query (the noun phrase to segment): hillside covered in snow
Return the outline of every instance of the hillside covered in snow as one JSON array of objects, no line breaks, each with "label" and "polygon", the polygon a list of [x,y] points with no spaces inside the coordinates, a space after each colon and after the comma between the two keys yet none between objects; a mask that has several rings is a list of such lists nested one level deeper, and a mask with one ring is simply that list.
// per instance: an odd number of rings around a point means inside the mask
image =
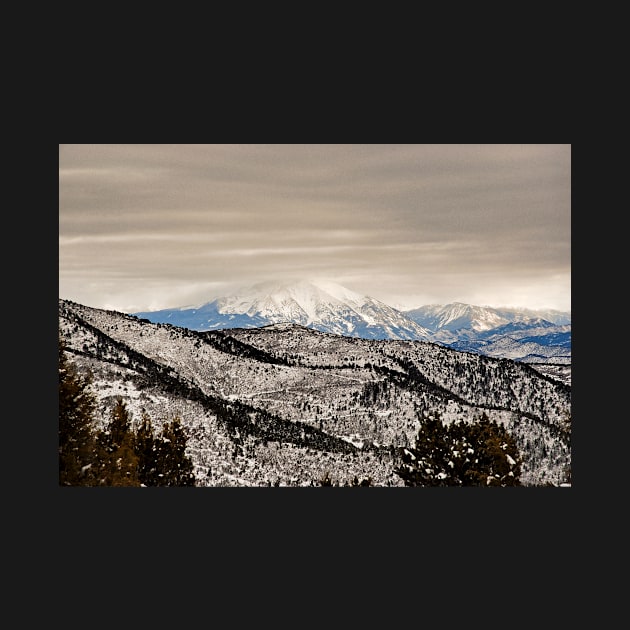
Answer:
[{"label": "hillside covered in snow", "polygon": [[[370,479],[375,486],[403,486],[401,479],[393,472],[403,448],[413,445],[423,417],[438,415],[446,423],[469,422],[484,413],[514,435],[523,457],[522,485],[560,485],[570,461],[570,445],[561,428],[570,415],[571,386],[553,374],[546,374],[525,363],[457,350],[427,341],[398,339],[369,339],[333,334],[293,323],[199,331],[117,312],[97,309],[59,299],[59,323],[69,359],[93,378],[93,387],[99,401],[99,422],[106,426],[110,411],[118,397],[124,400],[136,421],[145,411],[157,424],[180,418],[188,436],[188,448],[198,486],[313,486],[325,477],[342,486],[354,479]],[[327,318],[318,300],[307,313],[310,322]],[[251,304],[252,314],[273,312],[274,304]],[[368,319],[373,304],[363,302],[354,309]]]}]

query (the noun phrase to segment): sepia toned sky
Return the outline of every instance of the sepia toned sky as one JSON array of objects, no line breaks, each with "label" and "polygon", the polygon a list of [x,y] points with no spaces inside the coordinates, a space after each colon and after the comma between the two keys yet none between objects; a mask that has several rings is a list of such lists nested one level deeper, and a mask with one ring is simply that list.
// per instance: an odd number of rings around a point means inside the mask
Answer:
[{"label": "sepia toned sky", "polygon": [[350,145],[300,144],[278,145],[79,145],[59,145],[59,297],[95,307],[131,312],[201,304],[243,286],[270,280],[328,279],[402,309],[457,301],[480,305],[571,310],[571,145],[404,144]]}]

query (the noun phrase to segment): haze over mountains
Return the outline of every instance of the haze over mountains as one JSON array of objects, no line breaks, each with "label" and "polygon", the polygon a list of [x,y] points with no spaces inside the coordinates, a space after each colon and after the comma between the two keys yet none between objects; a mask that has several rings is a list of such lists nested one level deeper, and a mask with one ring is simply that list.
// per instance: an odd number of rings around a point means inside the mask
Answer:
[{"label": "haze over mountains", "polygon": [[133,313],[153,323],[168,323],[198,331],[240,328],[255,328],[272,324],[287,322],[334,334],[365,339],[430,341],[460,350],[523,361],[568,364],[571,359],[571,314],[554,310],[536,311],[524,309],[496,308],[458,303],[443,305],[429,305],[406,311],[401,311],[369,296],[359,294],[334,282],[317,280],[290,284],[276,283],[261,283],[227,296],[220,297],[199,306]]}]

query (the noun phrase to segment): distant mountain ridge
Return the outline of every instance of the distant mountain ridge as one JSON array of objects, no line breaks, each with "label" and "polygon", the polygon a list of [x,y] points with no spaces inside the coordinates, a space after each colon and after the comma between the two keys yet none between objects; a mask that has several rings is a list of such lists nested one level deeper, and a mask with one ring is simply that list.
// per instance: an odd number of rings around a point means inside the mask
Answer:
[{"label": "distant mountain ridge", "polygon": [[458,303],[443,305],[429,305],[403,312],[367,295],[362,295],[333,282],[318,280],[292,283],[261,283],[235,293],[215,299],[200,306],[132,313],[153,323],[167,323],[197,331],[243,328],[254,328],[281,323],[294,323],[320,331],[349,337],[383,340],[411,340],[430,341],[459,350],[524,361],[571,363],[571,314],[562,311],[496,308]]},{"label": "distant mountain ridge", "polygon": [[430,332],[398,310],[371,297],[362,295],[335,283],[324,281],[312,281],[289,284],[271,283],[260,283],[238,293],[219,298],[195,308],[166,309],[152,312],[133,313],[154,323],[168,323],[198,331],[214,330],[228,328],[250,328],[285,322],[297,324],[323,332],[368,339],[428,340]]},{"label": "distant mountain ridge", "polygon": [[533,363],[552,362],[566,364],[571,363],[571,313],[554,310],[539,310],[477,306],[460,303],[445,305],[429,305],[408,311],[404,314],[430,331],[430,340],[461,351],[473,352],[495,357],[506,358]]},{"label": "distant mountain ridge", "polygon": [[445,305],[429,305],[405,311],[406,316],[435,333],[440,330],[454,331],[465,329],[480,332],[492,329],[513,322],[531,322],[531,320],[541,320],[558,325],[571,325],[571,313],[554,310],[541,310],[497,308],[484,306],[477,306],[456,302]]}]

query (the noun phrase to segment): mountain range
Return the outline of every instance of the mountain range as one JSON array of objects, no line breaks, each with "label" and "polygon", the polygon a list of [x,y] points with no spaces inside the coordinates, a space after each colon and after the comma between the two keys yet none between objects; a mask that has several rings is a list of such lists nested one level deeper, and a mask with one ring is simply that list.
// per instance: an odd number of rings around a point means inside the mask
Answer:
[{"label": "mountain range", "polygon": [[[368,480],[375,486],[403,486],[401,478],[394,473],[402,449],[412,446],[425,419],[438,416],[444,423],[470,422],[484,414],[501,425],[513,436],[523,457],[521,484],[530,486],[562,485],[571,462],[570,436],[565,429],[571,414],[570,372],[567,380],[546,372],[547,367],[460,351],[424,340],[369,339],[325,332],[294,323],[200,331],[168,323],[155,323],[133,315],[91,307],[59,299],[59,330],[67,357],[81,374],[89,375],[97,401],[95,408],[98,424],[106,427],[117,401],[124,400],[136,427],[146,413],[156,427],[177,417],[184,428],[197,486],[313,486],[328,478],[335,485],[349,485],[353,479]],[[276,316],[278,308],[290,308],[292,302],[274,300],[250,303],[251,317]],[[320,295],[306,314],[312,323],[329,318]],[[344,303],[354,300],[354,313],[369,312],[378,304],[346,295]],[[395,329],[396,311],[388,325]]]},{"label": "mountain range", "polygon": [[459,350],[533,363],[571,364],[571,313],[558,311],[498,308],[457,303],[424,306],[406,311],[399,310],[369,296],[362,295],[333,282],[317,280],[292,283],[261,283],[196,306],[132,313],[153,323],[167,323],[197,331],[243,328],[255,328],[283,322],[296,324],[321,331],[349,337],[383,340],[411,340],[430,341]]}]

